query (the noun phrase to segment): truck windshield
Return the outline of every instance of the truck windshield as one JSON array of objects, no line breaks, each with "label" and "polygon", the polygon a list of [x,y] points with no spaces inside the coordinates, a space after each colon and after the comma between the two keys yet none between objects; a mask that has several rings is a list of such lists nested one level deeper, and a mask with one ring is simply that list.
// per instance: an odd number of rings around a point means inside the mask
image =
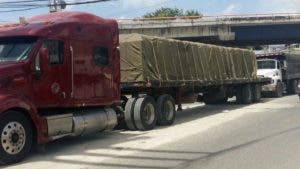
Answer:
[{"label": "truck windshield", "polygon": [[276,69],[276,62],[272,60],[265,60],[261,61],[258,61],[258,69]]},{"label": "truck windshield", "polygon": [[26,59],[30,53],[34,45],[37,40],[37,38],[33,37],[3,37],[5,38],[0,38],[0,62],[13,61],[21,61]]}]

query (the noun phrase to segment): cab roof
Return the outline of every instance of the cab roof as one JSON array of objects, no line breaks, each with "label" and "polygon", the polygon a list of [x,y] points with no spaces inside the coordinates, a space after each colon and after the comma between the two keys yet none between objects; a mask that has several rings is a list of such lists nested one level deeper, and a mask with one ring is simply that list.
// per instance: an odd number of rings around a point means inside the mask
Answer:
[{"label": "cab roof", "polygon": [[116,26],[117,28],[117,22],[114,20],[108,19],[104,19],[95,15],[87,13],[81,12],[54,12],[56,13],[52,13],[35,16],[26,20],[24,23],[4,25],[0,26],[0,37],[7,36],[45,36],[51,32],[51,29],[55,29],[55,26],[64,24],[67,25],[71,23],[84,24],[100,24],[112,27],[114,30]]},{"label": "cab roof", "polygon": [[102,18],[92,14],[81,12],[56,12],[54,13],[46,14],[34,16],[35,17],[30,18],[27,20],[26,21],[30,23],[41,22],[73,22],[92,23],[101,23],[106,21],[106,20]]}]

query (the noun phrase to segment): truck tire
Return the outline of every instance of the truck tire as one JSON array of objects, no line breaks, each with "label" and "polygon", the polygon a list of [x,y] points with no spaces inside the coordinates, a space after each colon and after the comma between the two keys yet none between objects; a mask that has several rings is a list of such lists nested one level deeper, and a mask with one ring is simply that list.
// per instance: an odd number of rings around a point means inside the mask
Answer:
[{"label": "truck tire", "polygon": [[252,94],[252,101],[255,103],[260,101],[261,99],[261,94],[262,90],[261,85],[257,84],[256,84],[251,87],[253,87],[252,92],[253,96]]},{"label": "truck tire", "polygon": [[238,89],[237,94],[236,98],[237,102],[237,103],[242,104],[248,104],[252,103],[253,99],[252,100],[253,92],[252,88],[250,84],[247,84],[242,86]]},{"label": "truck tire", "polygon": [[134,121],[134,108],[137,98],[133,97],[133,98],[128,99],[128,101],[126,102],[124,114],[125,118],[125,122],[127,127],[129,130],[133,130],[133,131],[137,129],[135,124]]},{"label": "truck tire", "polygon": [[158,97],[157,102],[157,124],[160,125],[169,125],[173,124],[176,115],[175,102],[171,95],[162,95]]},{"label": "truck tire", "polygon": [[278,82],[276,86],[276,89],[273,94],[274,97],[279,98],[283,96],[283,86],[281,82]]},{"label": "truck tire", "polygon": [[135,124],[137,128],[138,129],[142,131],[151,130],[155,127],[157,120],[157,109],[155,101],[152,97],[148,96],[144,96],[146,97],[138,98],[137,100],[134,107],[134,118]]},{"label": "truck tire", "polygon": [[31,149],[33,142],[33,132],[31,123],[27,117],[21,113],[20,113],[16,111],[8,111],[0,117],[0,134],[1,140],[0,138],[1,143],[0,150],[0,163],[5,164],[9,164],[18,162],[25,158]]}]

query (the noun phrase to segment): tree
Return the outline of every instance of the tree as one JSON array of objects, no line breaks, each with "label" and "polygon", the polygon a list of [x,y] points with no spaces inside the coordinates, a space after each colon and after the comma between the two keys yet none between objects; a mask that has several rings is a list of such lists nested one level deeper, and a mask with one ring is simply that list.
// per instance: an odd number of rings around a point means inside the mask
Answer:
[{"label": "tree", "polygon": [[168,17],[185,16],[202,16],[198,11],[194,10],[188,10],[184,12],[182,9],[174,8],[167,8],[163,7],[161,8],[160,8],[153,12],[147,13],[142,17],[146,18],[163,17]]},{"label": "tree", "polygon": [[199,11],[193,10],[188,10],[185,12],[185,16],[201,16],[203,15],[198,12]]}]

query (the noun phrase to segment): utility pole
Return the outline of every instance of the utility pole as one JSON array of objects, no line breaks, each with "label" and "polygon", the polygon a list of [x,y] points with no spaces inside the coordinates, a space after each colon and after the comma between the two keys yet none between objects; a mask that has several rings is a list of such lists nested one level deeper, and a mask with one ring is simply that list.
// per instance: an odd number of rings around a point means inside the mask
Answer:
[{"label": "utility pole", "polygon": [[66,8],[66,2],[63,0],[49,0],[49,11],[50,13],[57,12],[61,11]]},{"label": "utility pole", "polygon": [[58,4],[57,0],[49,0],[49,11],[50,13],[55,12],[59,11],[57,9],[57,4]]}]

